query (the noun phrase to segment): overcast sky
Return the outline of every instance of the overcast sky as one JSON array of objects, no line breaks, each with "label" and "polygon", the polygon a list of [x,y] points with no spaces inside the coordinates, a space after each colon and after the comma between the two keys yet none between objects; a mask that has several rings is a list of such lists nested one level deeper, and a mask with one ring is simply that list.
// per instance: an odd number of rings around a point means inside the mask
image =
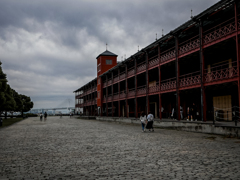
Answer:
[{"label": "overcast sky", "polygon": [[191,8],[193,11],[193,16],[198,14],[217,2],[219,0],[0,0],[0,58],[3,70],[7,75],[8,82],[12,88],[20,93],[31,97],[34,104],[34,108],[52,108],[67,105],[66,99],[72,99],[71,106],[74,106],[74,91],[96,77],[97,68],[96,57],[106,50],[106,42],[108,45],[108,50],[118,55],[118,61],[121,61],[123,55],[128,57],[136,53],[139,45],[141,49],[153,42],[156,37],[156,32],[160,38],[163,29],[165,34],[189,20],[191,15]]}]

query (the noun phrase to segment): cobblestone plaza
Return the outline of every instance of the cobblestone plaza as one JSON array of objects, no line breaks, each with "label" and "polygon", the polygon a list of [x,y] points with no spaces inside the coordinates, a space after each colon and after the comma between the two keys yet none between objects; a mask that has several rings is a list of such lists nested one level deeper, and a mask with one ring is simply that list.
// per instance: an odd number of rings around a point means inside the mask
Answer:
[{"label": "cobblestone plaza", "polygon": [[64,117],[61,119],[58,117],[48,117],[46,122],[38,120],[40,118],[29,118],[6,128],[0,129],[0,179],[77,179],[179,179],[236,179],[240,179],[240,139],[230,138],[214,135],[163,129],[155,129],[155,133],[149,132],[142,133],[140,122],[140,126],[107,122],[101,122],[94,120],[82,120],[74,118]]}]

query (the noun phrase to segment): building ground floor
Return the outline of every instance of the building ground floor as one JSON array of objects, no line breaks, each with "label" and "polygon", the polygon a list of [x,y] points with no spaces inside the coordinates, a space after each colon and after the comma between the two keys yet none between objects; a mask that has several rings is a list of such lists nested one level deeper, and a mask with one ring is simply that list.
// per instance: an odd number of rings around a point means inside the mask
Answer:
[{"label": "building ground floor", "polygon": [[[155,118],[161,119],[166,118],[172,118],[180,120],[188,118],[188,108],[191,108],[195,103],[195,110],[193,115],[193,119],[202,120],[219,120],[232,121],[235,117],[239,118],[239,94],[238,85],[237,81],[228,82],[219,84],[214,84],[206,86],[202,88],[204,92],[201,92],[201,87],[197,87],[192,89],[179,90],[178,96],[176,91],[162,93],[148,94],[136,97],[103,103],[101,107],[97,107],[97,105],[85,106],[83,108],[83,114],[86,115],[98,116],[121,117],[134,117],[138,118],[143,110],[143,112],[147,113],[151,111]],[[177,110],[179,114],[177,117]]]}]

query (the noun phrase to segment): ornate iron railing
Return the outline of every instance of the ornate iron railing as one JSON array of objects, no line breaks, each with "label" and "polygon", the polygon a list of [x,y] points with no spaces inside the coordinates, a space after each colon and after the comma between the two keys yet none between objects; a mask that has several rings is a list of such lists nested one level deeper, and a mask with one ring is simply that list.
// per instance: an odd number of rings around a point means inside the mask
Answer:
[{"label": "ornate iron railing", "polygon": [[237,62],[235,60],[235,62],[223,64],[223,65],[212,67],[209,69],[205,69],[204,77],[204,81],[206,82],[210,82],[222,80],[227,79],[233,78],[238,76]]},{"label": "ornate iron railing", "polygon": [[146,64],[147,63],[144,62],[140,63],[137,67],[137,73],[141,72],[145,70],[146,70]]},{"label": "ornate iron railing", "polygon": [[103,99],[103,103],[106,103],[106,96],[104,96]]},{"label": "ornate iron railing", "polygon": [[204,32],[204,34],[203,41],[204,45],[210,43],[219,39],[232,33],[236,31],[236,26],[234,20],[234,18],[232,18],[220,24],[215,27],[208,30]]},{"label": "ornate iron railing", "polygon": [[129,89],[128,92],[128,97],[132,97],[135,96],[136,92],[135,93],[135,88],[131,89]]},{"label": "ornate iron railing", "polygon": [[138,87],[137,90],[137,95],[147,94],[146,93],[146,86],[140,86],[142,87]]},{"label": "ornate iron railing", "polygon": [[119,80],[125,79],[126,75],[125,72],[121,74],[120,73]]},{"label": "ornate iron railing", "polygon": [[126,93],[124,91],[120,93],[119,98],[126,98]]},{"label": "ornate iron railing", "polygon": [[199,35],[196,36],[184,42],[179,45],[180,46],[179,49],[179,55],[181,55],[197,48],[199,48],[200,44]]},{"label": "ornate iron railing", "polygon": [[112,84],[112,79],[111,79],[109,80],[108,81],[108,86]]},{"label": "ornate iron railing", "polygon": [[118,82],[119,78],[118,74],[117,76],[114,77],[113,81],[114,83]]},{"label": "ornate iron railing", "polygon": [[176,57],[176,54],[175,47],[172,48],[166,51],[162,52],[162,55],[160,57],[160,62],[162,63],[167,61],[171,59]]},{"label": "ornate iron railing", "polygon": [[132,68],[128,70],[127,75],[130,76],[134,75],[135,71],[134,68]]},{"label": "ornate iron railing", "polygon": [[171,78],[163,81],[161,81],[161,91],[172,90],[172,89],[176,89],[176,76],[175,78]]},{"label": "ornate iron railing", "polygon": [[200,71],[196,71],[198,72],[195,72],[187,74],[181,75],[179,78],[179,87],[186,87],[196,85],[201,83],[201,80]]},{"label": "ornate iron railing", "polygon": [[156,86],[153,86],[149,87],[149,93],[152,93],[159,92],[159,83],[157,83]]},{"label": "ornate iron railing", "polygon": [[107,84],[105,80],[103,83],[103,87],[106,87]]},{"label": "ornate iron railing", "polygon": [[107,101],[112,101],[112,95],[110,95],[107,97]]},{"label": "ornate iron railing", "polygon": [[156,56],[152,57],[154,58],[149,59],[149,63],[147,64],[149,64],[149,68],[153,67],[159,64],[159,60],[158,55]]},{"label": "ornate iron railing", "polygon": [[118,100],[119,96],[118,92],[117,94],[116,92],[114,95],[113,93],[113,98],[114,100]]}]

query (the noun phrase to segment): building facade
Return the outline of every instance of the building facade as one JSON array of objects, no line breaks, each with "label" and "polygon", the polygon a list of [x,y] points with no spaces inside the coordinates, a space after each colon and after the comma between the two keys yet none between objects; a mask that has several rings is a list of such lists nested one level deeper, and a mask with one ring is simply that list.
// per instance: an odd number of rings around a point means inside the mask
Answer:
[{"label": "building facade", "polygon": [[196,119],[203,120],[212,120],[217,116],[224,120],[232,120],[233,111],[239,111],[240,93],[240,81],[239,70],[240,48],[239,38],[240,30],[240,4],[238,0],[222,0],[180,26],[136,53],[121,63],[117,63],[117,56],[109,51],[105,51],[97,57],[97,78],[86,84],[75,91],[76,103],[76,108],[82,108],[85,115],[94,115],[118,117],[139,117],[140,111],[150,111],[154,114],[155,118],[169,118],[174,108],[176,120],[182,119],[181,114],[187,118],[187,108],[192,106],[195,102],[196,111],[194,115]]}]

